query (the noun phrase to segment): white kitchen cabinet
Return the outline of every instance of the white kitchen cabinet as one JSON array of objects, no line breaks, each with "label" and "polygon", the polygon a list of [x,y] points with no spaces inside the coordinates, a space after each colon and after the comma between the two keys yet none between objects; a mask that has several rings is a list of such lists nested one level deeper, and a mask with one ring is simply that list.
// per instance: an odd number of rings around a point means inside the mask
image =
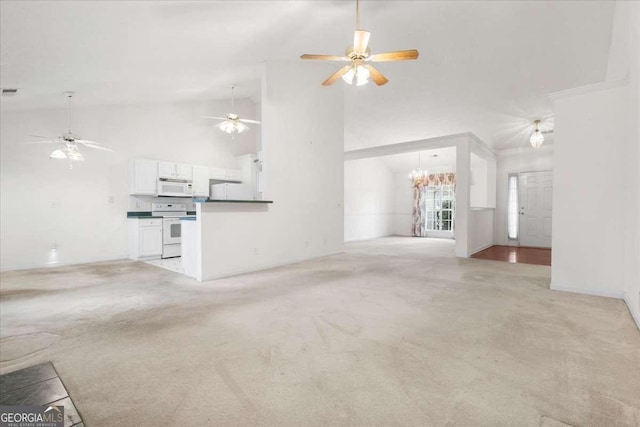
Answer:
[{"label": "white kitchen cabinet", "polygon": [[176,172],[175,177],[176,179],[187,180],[192,180],[193,178],[192,169],[192,165],[188,164],[183,164],[180,163],[176,164]]},{"label": "white kitchen cabinet", "polygon": [[160,178],[173,179],[188,180],[192,180],[192,165],[188,164],[177,163],[171,162],[158,162],[158,175]]},{"label": "white kitchen cabinet", "polygon": [[162,254],[163,246],[162,218],[131,218],[129,221],[129,257],[136,260],[143,259],[160,259]]},{"label": "white kitchen cabinet", "polygon": [[211,179],[224,180],[226,179],[226,170],[222,168],[211,167],[210,170],[210,177]]},{"label": "white kitchen cabinet", "polygon": [[164,162],[160,161],[162,162],[158,162],[158,177],[160,178],[175,179],[176,173],[176,163],[170,162]]},{"label": "white kitchen cabinet", "polygon": [[241,170],[233,169],[227,169],[226,172],[226,179],[230,181],[234,181],[241,182],[243,177],[243,175]]},{"label": "white kitchen cabinet", "polygon": [[210,169],[214,169],[204,166],[200,166],[194,165],[192,170],[193,174],[193,195],[197,197],[209,197],[209,185]]},{"label": "white kitchen cabinet", "polygon": [[129,175],[129,194],[134,195],[150,195],[155,196],[157,192],[158,166],[158,162],[153,160],[135,159],[130,162]]}]

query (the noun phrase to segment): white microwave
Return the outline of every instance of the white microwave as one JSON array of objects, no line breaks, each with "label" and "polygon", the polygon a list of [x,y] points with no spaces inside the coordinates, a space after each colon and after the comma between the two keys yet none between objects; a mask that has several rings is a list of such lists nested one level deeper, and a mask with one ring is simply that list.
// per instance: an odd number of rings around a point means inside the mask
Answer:
[{"label": "white microwave", "polygon": [[193,193],[192,182],[183,180],[159,179],[158,184],[157,190],[158,196],[183,197],[192,197]]}]

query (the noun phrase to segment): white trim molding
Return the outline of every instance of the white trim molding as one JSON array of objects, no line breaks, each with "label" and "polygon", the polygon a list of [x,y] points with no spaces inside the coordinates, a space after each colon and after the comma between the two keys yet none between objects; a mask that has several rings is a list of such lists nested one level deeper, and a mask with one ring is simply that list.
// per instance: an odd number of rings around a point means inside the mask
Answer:
[{"label": "white trim molding", "polygon": [[442,136],[412,141],[403,142],[345,151],[344,156],[345,161],[357,160],[367,158],[377,157],[433,149],[449,147],[454,147],[458,142],[462,140],[466,141],[471,140],[476,142],[481,150],[490,155],[495,156],[495,154],[484,141],[471,132],[464,132],[462,133]]},{"label": "white trim molding", "polygon": [[598,83],[582,86],[565,90],[554,92],[547,94],[551,101],[570,96],[580,95],[592,92],[610,89],[617,87],[624,86],[629,84],[629,78],[624,79],[605,81]]},{"label": "white trim molding", "polygon": [[2,272],[36,269],[45,269],[78,265],[114,261],[134,261],[129,258],[128,253],[123,255],[106,256],[96,257],[91,257],[74,259],[60,262],[43,263],[19,265],[5,266],[1,267],[0,270]]},{"label": "white trim molding", "polygon": [[572,287],[561,284],[555,282],[551,282],[550,286],[550,290],[567,292],[595,296],[604,297],[617,299],[624,300],[624,292],[589,289]]}]

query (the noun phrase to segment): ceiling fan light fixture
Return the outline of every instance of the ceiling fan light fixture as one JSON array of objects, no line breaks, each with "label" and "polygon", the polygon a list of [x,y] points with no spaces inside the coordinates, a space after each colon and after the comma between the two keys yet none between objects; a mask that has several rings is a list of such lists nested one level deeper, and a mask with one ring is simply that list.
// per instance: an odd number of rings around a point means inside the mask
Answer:
[{"label": "ceiling fan light fixture", "polygon": [[219,129],[228,134],[232,134],[237,133],[239,134],[249,129],[245,124],[236,120],[226,120],[216,125]]},{"label": "ceiling fan light fixture", "polygon": [[341,77],[347,83],[353,85],[360,86],[364,85],[368,83],[370,78],[370,71],[366,68],[361,65],[356,65]]},{"label": "ceiling fan light fixture", "polygon": [[544,141],[544,137],[541,131],[540,130],[540,125],[541,121],[539,120],[535,120],[534,125],[535,127],[533,132],[531,136],[530,137],[530,143],[533,148],[537,149],[541,148],[542,145]]},{"label": "ceiling fan light fixture", "polygon": [[69,149],[67,155],[68,159],[72,161],[83,161],[86,159],[85,158],[80,152],[75,149]]},{"label": "ceiling fan light fixture", "polygon": [[67,157],[67,156],[64,151],[59,148],[58,148],[51,153],[49,157],[52,159],[66,159]]}]

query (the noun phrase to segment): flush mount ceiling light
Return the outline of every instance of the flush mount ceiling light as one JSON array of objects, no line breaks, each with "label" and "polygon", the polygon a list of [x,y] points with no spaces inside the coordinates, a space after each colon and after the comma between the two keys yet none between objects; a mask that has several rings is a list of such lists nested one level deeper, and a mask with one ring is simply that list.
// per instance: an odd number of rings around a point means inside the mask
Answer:
[{"label": "flush mount ceiling light", "polygon": [[368,45],[370,34],[367,30],[359,29],[360,24],[359,17],[359,0],[356,0],[356,27],[353,45],[347,48],[344,56],[328,55],[306,54],[301,55],[301,59],[310,60],[317,60],[340,61],[350,62],[328,78],[322,84],[326,86],[334,84],[337,80],[341,78],[348,84],[359,86],[366,84],[370,78],[379,86],[387,83],[388,79],[381,73],[368,63],[371,62],[384,62],[406,60],[413,60],[418,58],[419,54],[417,50],[411,50],[397,51],[371,55]]},{"label": "flush mount ceiling light", "polygon": [[245,123],[261,124],[260,121],[245,119],[241,119],[238,114],[235,113],[234,102],[234,92],[235,86],[231,86],[231,111],[233,112],[227,114],[226,117],[204,116],[204,118],[208,118],[222,120],[224,121],[216,125],[217,128],[224,132],[228,134],[239,134],[249,129],[249,128]]},{"label": "flush mount ceiling light", "polygon": [[58,137],[48,137],[36,135],[31,136],[45,139],[41,141],[28,142],[25,144],[58,144],[58,147],[48,156],[52,159],[63,160],[68,160],[70,169],[74,168],[72,162],[85,160],[84,156],[80,153],[78,144],[85,147],[106,151],[113,151],[96,142],[82,139],[71,132],[71,102],[74,92],[69,91],[64,93],[68,100],[68,132]]},{"label": "flush mount ceiling light", "polygon": [[419,181],[427,177],[429,173],[425,170],[421,169],[421,155],[422,154],[418,153],[419,160],[419,164],[417,169],[415,169],[408,175],[409,179],[413,182]]},{"label": "flush mount ceiling light", "polygon": [[537,149],[541,148],[542,145],[544,141],[544,137],[542,131],[540,130],[540,126],[541,120],[535,120],[534,123],[534,130],[529,140],[532,147]]}]

